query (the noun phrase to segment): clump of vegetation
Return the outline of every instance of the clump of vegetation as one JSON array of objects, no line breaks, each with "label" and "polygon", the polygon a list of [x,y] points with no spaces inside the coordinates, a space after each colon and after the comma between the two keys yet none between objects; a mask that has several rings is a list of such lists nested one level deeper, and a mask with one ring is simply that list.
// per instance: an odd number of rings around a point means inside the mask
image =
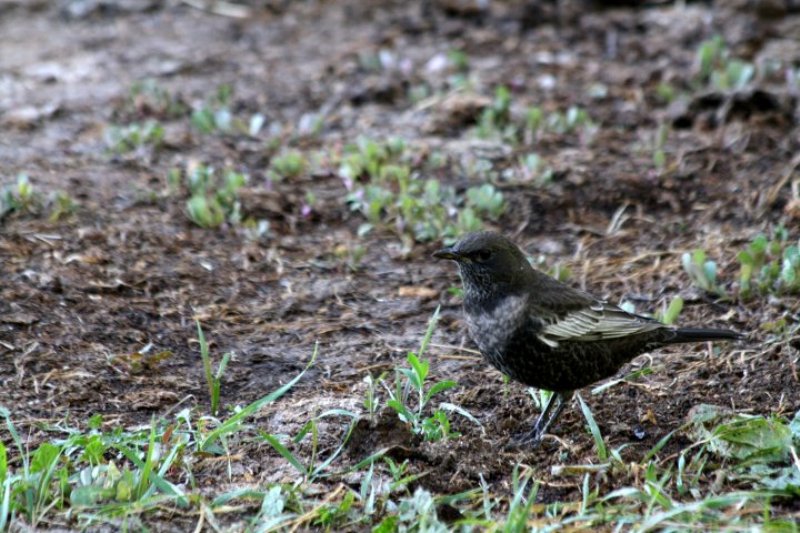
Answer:
[{"label": "clump of vegetation", "polygon": [[774,230],[772,237],[768,238],[762,234],[757,236],[737,256],[740,264],[739,283],[739,292],[741,297],[747,299],[756,294],[797,294],[800,290],[800,242],[790,242],[788,232],[782,225]]},{"label": "clump of vegetation", "polygon": [[215,228],[227,221],[232,224],[242,223],[241,206],[238,196],[238,191],[247,183],[248,177],[244,174],[228,169],[219,174],[211,167],[202,164],[198,164],[188,170],[186,177],[190,197],[186,204],[188,216],[198,226],[206,228]]},{"label": "clump of vegetation", "polygon": [[722,297],[726,296],[726,292],[717,280],[717,264],[714,260],[707,259],[706,252],[700,248],[691,253],[687,252],[682,255],[682,265],[684,270],[696,286],[705,291],[716,295]]},{"label": "clump of vegetation", "polygon": [[70,195],[63,191],[56,191],[49,194],[49,198],[35,188],[27,174],[21,173],[17,176],[16,184],[0,187],[0,221],[12,213],[17,213],[37,216],[49,210],[48,220],[55,222],[74,213],[76,209],[75,201]]},{"label": "clump of vegetation", "polygon": [[[465,413],[460,407],[444,402],[427,417],[426,408],[434,396],[457,385],[455,381],[445,380],[430,384],[426,383],[429,372],[430,363],[423,358],[439,318],[438,308],[429,322],[427,330],[417,353],[409,352],[407,358],[410,368],[396,368],[395,389],[386,387],[389,397],[387,405],[397,413],[401,421],[409,424],[413,432],[421,436],[426,440],[433,441],[459,436],[450,430],[450,423],[446,409],[459,411]],[[412,396],[416,396],[416,401],[412,400]]]},{"label": "clump of vegetation", "polygon": [[[738,296],[746,300],[758,295],[783,295],[800,293],[800,241],[791,240],[787,229],[782,225],[775,228],[769,237],[760,233],[737,254],[739,265],[738,288]],[[717,265],[715,261],[707,259],[705,251],[698,249],[691,253],[684,253],[682,257],[682,266],[697,287],[726,299],[728,295],[717,277]]]},{"label": "clump of vegetation", "polygon": [[570,106],[565,113],[558,112],[554,112],[549,115],[546,123],[548,131],[561,135],[575,132],[582,128],[593,125],[588,113],[585,109],[575,106]]},{"label": "clump of vegetation", "polygon": [[246,120],[235,116],[231,110],[233,91],[230,85],[225,84],[218,87],[217,92],[191,113],[191,124],[199,131],[204,134],[223,133],[238,133],[252,136],[256,136],[262,129],[267,119],[260,113],[256,113]]},{"label": "clump of vegetation", "polygon": [[164,128],[160,123],[154,120],[148,120],[142,123],[132,123],[125,126],[112,126],[106,130],[106,144],[109,150],[116,154],[126,154],[132,152],[140,152],[146,149],[158,150],[163,143],[164,137]]},{"label": "clump of vegetation", "polygon": [[209,99],[200,107],[192,112],[191,117],[191,122],[194,127],[202,133],[208,134],[218,131],[227,132],[232,129],[232,120],[233,116],[230,110],[230,103],[232,95],[232,88],[228,85],[222,85],[217,90],[216,94]]},{"label": "clump of vegetation", "polygon": [[36,192],[27,175],[22,173],[17,176],[16,184],[4,187],[0,191],[0,220],[8,214],[12,212],[23,212],[32,213],[38,210],[41,204],[41,199],[40,194]]},{"label": "clump of vegetation", "polygon": [[133,83],[122,109],[122,115],[137,117],[154,117],[158,119],[172,119],[184,116],[188,110],[181,98],[171,93],[159,85],[152,78]]},{"label": "clump of vegetation", "polygon": [[516,125],[512,123],[511,116],[511,94],[508,88],[504,86],[498,86],[495,92],[495,96],[491,105],[484,110],[479,120],[477,128],[477,135],[482,138],[487,138],[495,136],[509,140],[516,140],[518,129]]},{"label": "clump of vegetation", "polygon": [[[644,531],[666,528],[746,529],[761,525],[768,529],[792,531],[794,524],[775,516],[774,500],[800,495],[800,476],[795,449],[800,442],[800,412],[790,419],[737,414],[712,406],[696,407],[683,430],[695,444],[665,458],[664,450],[676,432],[668,433],[638,459],[628,450],[624,460],[622,453],[627,444],[614,448],[606,442],[588,404],[578,395],[578,401],[594,444],[595,459],[585,463],[563,463],[572,456],[566,453],[551,469],[551,477],[578,485],[580,494],[573,500],[536,504],[539,483],[533,481],[534,472],[518,465],[512,469],[510,487],[491,486],[481,477],[476,486],[456,494],[435,495],[416,482],[427,473],[414,471],[408,460],[398,461],[381,448],[365,458],[351,458],[344,471],[336,462],[341,459],[358,417],[353,411],[335,408],[311,417],[294,436],[266,433],[248,424],[249,418],[290,391],[313,363],[319,349],[316,345],[309,365],[285,385],[224,417],[187,407],[168,419],[155,419],[144,429],[113,428],[99,415],[92,416],[82,429],[65,421],[46,430],[60,433],[29,450],[16,428],[7,409],[0,407],[0,417],[10,438],[0,446],[0,531],[19,523],[35,528],[66,516],[88,529],[109,525],[143,526],[146,517],[172,507],[188,513],[203,513],[214,523],[235,504],[248,504],[240,519],[254,530],[307,528],[437,531],[456,527],[465,530],[526,530],[533,521],[549,529],[618,527],[624,525]],[[397,368],[395,389],[387,389],[393,410],[421,436],[429,440],[455,437],[446,420],[447,405],[441,402],[430,416],[430,401],[439,393],[452,387],[452,382],[428,383],[428,364],[423,360],[439,311],[432,318],[417,354],[409,354],[409,368]],[[210,456],[228,461],[228,477],[246,447],[265,442],[298,473],[293,483],[266,483],[209,494],[207,489],[179,480],[198,478],[197,461]],[[338,443],[331,447],[324,441],[322,418],[350,419]],[[219,411],[219,383],[224,367],[213,374],[209,358],[203,357],[211,401]],[[364,407],[373,413],[379,403],[374,380]],[[320,487],[345,473],[352,482],[336,484],[333,490],[320,491]],[[621,481],[614,491],[607,490],[609,474]],[[709,486],[709,478],[721,479],[720,471],[729,485]],[[458,513],[456,521],[443,522],[441,512]],[[201,353],[208,350],[200,329]],[[591,391],[600,395],[608,386]]]},{"label": "clump of vegetation", "polygon": [[731,57],[730,52],[721,36],[716,36],[701,43],[697,52],[697,62],[698,66],[697,81],[718,90],[739,90],[743,88],[754,78],[756,71],[754,64]]},{"label": "clump of vegetation", "polygon": [[656,314],[656,318],[663,323],[669,325],[674,324],[683,309],[684,301],[680,296],[675,296],[670,302],[662,311]]},{"label": "clump of vegetation", "polygon": [[279,181],[283,179],[287,179],[296,178],[302,175],[307,169],[308,163],[305,157],[301,152],[295,151],[288,151],[273,158],[270,163],[270,168],[267,174],[272,181]]},{"label": "clump of vegetation", "polygon": [[443,186],[438,180],[432,179],[425,180],[412,170],[405,153],[405,143],[401,140],[391,140],[383,144],[361,138],[356,144],[346,148],[341,164],[340,171],[350,192],[347,198],[352,210],[361,212],[368,221],[358,231],[361,235],[376,227],[393,227],[403,239],[409,249],[413,240],[423,242],[440,239],[451,242],[463,233],[480,229],[484,218],[496,221],[505,209],[503,194],[490,184],[470,188],[460,195],[453,187]]},{"label": "clump of vegetation", "polygon": [[[313,363],[316,355],[316,350],[306,368],[283,386],[221,420],[213,416],[198,416],[188,408],[174,415],[174,420],[154,419],[146,429],[128,430],[121,428],[103,429],[104,421],[101,415],[91,416],[84,430],[65,424],[48,429],[64,435],[43,442],[30,451],[12,422],[9,410],[0,405],[0,418],[6,427],[12,445],[8,447],[0,440],[0,530],[5,531],[10,525],[23,523],[35,528],[55,512],[66,513],[81,510],[73,516],[86,528],[111,523],[139,524],[138,515],[168,506],[187,509],[198,501],[190,494],[194,489],[169,481],[176,471],[193,480],[192,462],[185,459],[191,456],[228,455],[229,439],[248,430],[245,421],[264,406],[276,401],[295,385]],[[204,504],[217,509],[231,499],[242,495],[234,491]]]},{"label": "clump of vegetation", "polygon": [[525,111],[523,119],[515,118],[512,112],[512,97],[508,87],[501,86],[496,89],[494,98],[491,105],[486,108],[479,119],[476,129],[477,136],[481,138],[497,138],[515,144],[521,142],[531,144],[538,140],[544,131],[559,135],[565,135],[586,132],[592,132],[597,129],[586,110],[577,106],[571,106],[565,112],[557,111],[547,113],[538,106],[532,106]]},{"label": "clump of vegetation", "polygon": [[535,187],[542,188],[551,184],[553,179],[554,173],[552,167],[546,164],[543,158],[537,154],[530,153],[524,156],[520,156],[519,161],[519,179],[524,183],[529,183]]}]

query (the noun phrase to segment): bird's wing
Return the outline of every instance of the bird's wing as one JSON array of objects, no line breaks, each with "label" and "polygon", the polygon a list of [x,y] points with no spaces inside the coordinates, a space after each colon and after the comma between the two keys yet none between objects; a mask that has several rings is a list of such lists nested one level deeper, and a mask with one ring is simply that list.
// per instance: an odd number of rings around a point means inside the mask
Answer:
[{"label": "bird's wing", "polygon": [[593,341],[618,338],[662,328],[664,325],[654,320],[627,312],[616,306],[596,301],[591,305],[578,308],[570,311],[546,323],[539,335],[540,340],[551,346],[557,346],[560,341]]}]

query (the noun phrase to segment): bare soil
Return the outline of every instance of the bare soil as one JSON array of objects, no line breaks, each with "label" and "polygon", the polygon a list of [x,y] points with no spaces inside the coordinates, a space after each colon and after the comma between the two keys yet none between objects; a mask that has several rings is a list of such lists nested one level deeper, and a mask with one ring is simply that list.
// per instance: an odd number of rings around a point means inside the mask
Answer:
[{"label": "bare soil", "polygon": [[[765,348],[762,324],[798,314],[797,299],[773,297],[720,303],[693,287],[679,264],[682,252],[702,247],[716,260],[728,289],[739,273],[735,254],[754,236],[783,221],[796,240],[799,211],[787,178],[800,145],[795,94],[782,78],[760,77],[740,91],[698,90],[694,85],[698,44],[716,34],[723,35],[733,55],[754,62],[778,59],[796,68],[800,58],[800,14],[788,8],[778,15],[716,3],[607,7],[601,2],[491,2],[488,9],[472,11],[469,2],[318,1],[249,3],[247,19],[215,14],[178,2],[27,2],[0,0],[0,181],[8,185],[25,172],[39,191],[65,190],[78,202],[77,213],[57,221],[26,213],[11,214],[0,225],[0,400],[32,446],[49,434],[43,428],[64,420],[83,428],[91,414],[102,413],[106,426],[134,427],[187,406],[206,410],[208,400],[193,318],[201,320],[215,355],[235,353],[222,385],[223,406],[245,405],[297,375],[319,342],[319,357],[312,369],[288,395],[252,420],[262,431],[293,434],[314,414],[333,408],[362,410],[366,377],[393,371],[419,343],[435,307],[442,305],[442,319],[429,352],[433,379],[455,379],[460,385],[445,396],[480,419],[484,430],[454,414],[452,428],[463,435],[447,443],[421,443],[391,420],[357,428],[342,464],[351,464],[386,446],[423,476],[416,482],[437,493],[455,493],[476,486],[481,475],[496,492],[507,490],[515,463],[531,464],[542,481],[541,502],[577,498],[581,477],[554,477],[550,465],[593,461],[593,442],[578,408],[569,408],[539,451],[505,450],[508,436],[531,425],[537,413],[527,391],[490,368],[470,349],[457,298],[446,291],[459,283],[453,266],[434,262],[429,255],[440,243],[418,243],[406,255],[391,227],[357,236],[363,218],[344,203],[347,191],[332,157],[305,175],[269,185],[264,175],[275,152],[264,137],[230,134],[202,135],[191,127],[188,115],[153,117],[153,110],[131,107],[128,97],[132,83],[151,78],[191,108],[227,83],[233,88],[232,110],[238,117],[262,112],[282,145],[332,155],[358,137],[404,137],[421,158],[437,150],[449,156],[447,167],[429,174],[460,189],[479,183],[464,167],[486,151],[495,171],[515,167],[520,156],[535,150],[555,169],[553,183],[543,187],[497,181],[509,207],[494,228],[511,236],[529,253],[572,268],[570,282],[614,301],[632,300],[640,312],[656,312],[677,294],[688,301],[679,323],[734,328],[751,336],[738,345],[680,347],[637,358],[620,375],[651,365],[655,372],[595,394],[582,391],[611,448],[629,443],[623,454],[633,461],[681,423],[691,407],[702,402],[728,406],[740,412],[790,414],[800,409],[796,344],[774,343]],[[515,111],[534,104],[550,112],[580,105],[599,126],[592,136],[545,135],[538,142],[519,147],[475,139],[470,124],[446,106],[447,80],[431,61],[455,48],[467,54],[475,93],[492,98],[496,85],[511,87]],[[265,239],[250,240],[240,228],[201,229],[185,215],[185,197],[164,194],[167,171],[190,161],[236,168],[252,176],[243,196],[243,209],[271,222]],[[239,486],[291,480],[295,473],[268,445],[249,444],[228,482],[222,461],[201,461],[195,476],[211,494]],[[142,156],[118,156],[108,152],[103,136],[108,125],[156,117],[166,125],[165,147]],[[661,172],[654,169],[651,144],[661,122],[673,125],[665,146],[669,165]],[[330,419],[321,429],[325,449],[335,449],[347,422]],[[318,135],[303,134],[297,126],[307,113],[323,113],[326,121]],[[655,95],[661,82],[676,86],[685,105],[664,103]],[[367,249],[358,269],[350,269],[339,252],[361,244]],[[363,59],[383,52],[391,58],[382,70],[365,68]],[[416,102],[409,92],[423,84],[435,95]],[[302,207],[308,190],[318,197],[310,215]],[[689,442],[678,438],[669,453]]]}]

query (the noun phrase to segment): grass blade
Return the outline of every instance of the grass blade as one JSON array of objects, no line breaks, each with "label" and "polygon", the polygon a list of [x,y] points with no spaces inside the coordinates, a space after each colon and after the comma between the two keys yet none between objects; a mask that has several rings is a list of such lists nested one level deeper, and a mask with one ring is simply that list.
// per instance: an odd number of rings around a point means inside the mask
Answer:
[{"label": "grass blade", "polygon": [[281,397],[293,387],[303,376],[314,363],[318,353],[318,342],[315,346],[311,359],[304,369],[296,376],[284,385],[267,395],[253,402],[223,422],[220,426],[209,433],[200,445],[200,450],[205,451],[218,440],[226,435],[237,431],[244,420],[267,404],[275,401]]},{"label": "grass blade", "polygon": [[608,459],[608,452],[598,425],[595,420],[588,405],[585,403],[580,394],[577,394],[581,410],[586,420],[595,443],[599,459],[604,462]]}]

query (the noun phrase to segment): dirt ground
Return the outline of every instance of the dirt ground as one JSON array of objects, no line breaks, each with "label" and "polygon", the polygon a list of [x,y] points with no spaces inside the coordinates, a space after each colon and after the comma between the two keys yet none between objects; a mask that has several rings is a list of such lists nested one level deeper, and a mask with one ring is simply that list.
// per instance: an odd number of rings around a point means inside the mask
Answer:
[{"label": "dirt ground", "polygon": [[[750,335],[744,344],[674,348],[635,359],[620,375],[651,365],[653,372],[595,395],[582,391],[611,448],[628,442],[623,454],[635,459],[682,423],[691,406],[707,402],[749,413],[790,415],[799,409],[796,345],[767,341],[763,324],[798,314],[796,298],[718,301],[694,287],[681,267],[681,253],[701,247],[719,263],[719,277],[730,289],[738,274],[736,255],[753,237],[782,221],[797,240],[798,204],[789,187],[800,142],[796,119],[797,89],[784,74],[800,65],[800,12],[724,2],[612,7],[600,2],[491,2],[485,10],[463,1],[359,1],[249,2],[245,19],[175,1],[0,1],[0,185],[12,184],[24,172],[39,191],[66,190],[78,205],[74,214],[57,220],[16,212],[0,221],[0,399],[29,443],[44,437],[43,427],[63,422],[83,428],[91,414],[102,413],[107,426],[133,427],[209,401],[193,321],[199,318],[216,354],[235,352],[222,385],[222,406],[245,405],[286,382],[302,370],[319,342],[317,363],[288,395],[256,416],[252,423],[266,432],[294,434],[312,414],[333,408],[362,410],[366,378],[405,364],[406,353],[416,349],[438,304],[443,314],[429,353],[433,378],[459,382],[445,397],[475,415],[484,429],[454,414],[453,425],[463,436],[441,444],[396,440],[392,431],[357,434],[346,463],[393,444],[431,492],[454,493],[476,486],[482,476],[496,491],[507,490],[513,465],[522,462],[540,472],[542,503],[576,496],[581,478],[554,478],[550,465],[591,460],[594,445],[578,408],[568,409],[541,450],[502,450],[509,435],[532,424],[537,412],[526,390],[485,365],[471,350],[457,297],[446,290],[459,284],[454,267],[430,259],[440,241],[417,243],[406,253],[390,226],[357,236],[364,217],[350,210],[334,154],[359,137],[403,137],[422,163],[433,152],[446,154],[446,165],[428,174],[460,190],[482,182],[468,167],[482,158],[509,205],[493,228],[512,236],[531,256],[571,267],[571,283],[614,301],[631,300],[639,312],[656,313],[677,294],[688,302],[678,322],[732,328]],[[474,138],[474,113],[463,120],[447,103],[466,92],[452,89],[440,60],[455,49],[468,56],[472,93],[492,99],[496,86],[510,87],[514,113],[534,104],[549,112],[585,108],[597,128],[588,135],[547,135],[521,146]],[[243,192],[243,209],[269,221],[268,235],[255,240],[233,225],[211,230],[194,226],[185,214],[185,198],[164,193],[168,170],[196,161],[246,172],[251,181]],[[259,135],[197,133],[185,112],[166,117],[129,101],[133,83],[150,79],[195,110],[225,83],[232,88],[231,110],[237,117],[263,113],[267,123]],[[699,43],[719,34],[733,55],[755,64],[781,60],[784,71],[759,77],[739,91],[698,90],[694,84]],[[198,466],[198,482],[210,491],[291,479],[294,472],[270,446],[252,444],[236,464],[233,482],[219,481],[224,464],[209,461]],[[134,156],[109,153],[105,139],[108,126],[156,117],[166,126],[162,148]],[[271,184],[265,176],[277,144],[322,155],[314,170]],[[553,168],[552,183],[538,187],[497,177],[534,150]],[[654,169],[652,142],[661,124],[670,124],[664,170]],[[347,424],[331,420],[320,428],[324,446],[335,448]],[[340,252],[363,244],[366,252],[357,269],[350,268]],[[671,84],[683,96],[669,103],[656,96],[662,84]],[[311,114],[325,118],[319,131],[309,135],[302,124]],[[427,87],[428,97],[413,99],[414,87]],[[303,202],[310,190],[317,198],[310,212]],[[364,66],[378,56],[381,68]]]}]

